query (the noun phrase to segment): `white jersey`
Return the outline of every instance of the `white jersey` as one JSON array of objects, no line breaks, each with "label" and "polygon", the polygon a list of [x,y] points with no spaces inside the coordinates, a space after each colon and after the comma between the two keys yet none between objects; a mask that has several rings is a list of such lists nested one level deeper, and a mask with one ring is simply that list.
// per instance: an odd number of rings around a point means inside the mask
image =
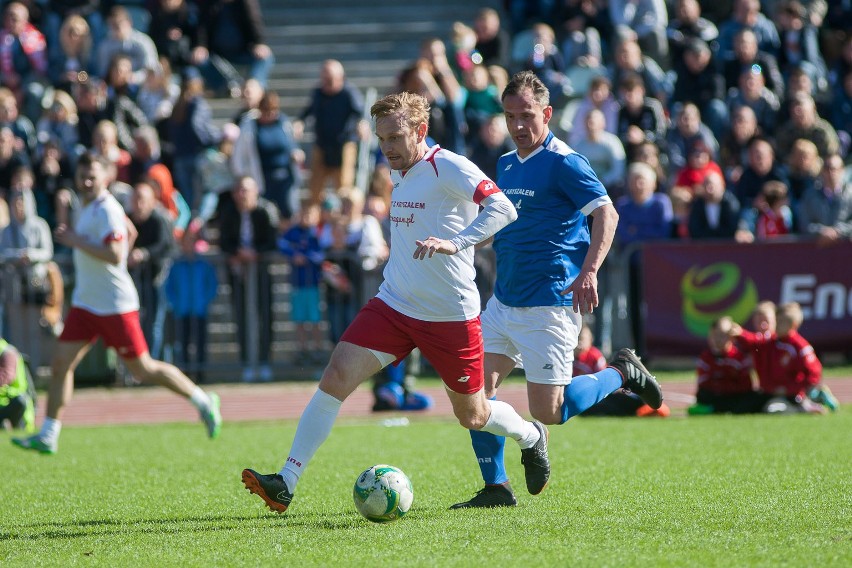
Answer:
[{"label": "white jersey", "polygon": [[75,232],[93,244],[103,244],[113,241],[118,241],[122,244],[121,261],[117,264],[111,264],[90,255],[78,248],[73,249],[73,256],[76,281],[71,304],[98,315],[110,315],[128,313],[139,309],[139,297],[134,283],[128,272],[126,263],[128,254],[128,232],[125,213],[118,201],[108,191],[81,209],[75,227]]},{"label": "white jersey", "polygon": [[390,256],[377,297],[402,314],[422,321],[465,321],[478,317],[480,310],[479,294],[474,282],[475,271],[473,266],[474,248],[468,247],[453,255],[436,254],[431,258],[413,259],[416,243],[431,236],[451,240],[477,217],[481,200],[496,191],[496,186],[479,168],[466,158],[434,145],[422,159],[403,175],[398,171],[391,171],[393,186],[390,211],[391,231]]}]

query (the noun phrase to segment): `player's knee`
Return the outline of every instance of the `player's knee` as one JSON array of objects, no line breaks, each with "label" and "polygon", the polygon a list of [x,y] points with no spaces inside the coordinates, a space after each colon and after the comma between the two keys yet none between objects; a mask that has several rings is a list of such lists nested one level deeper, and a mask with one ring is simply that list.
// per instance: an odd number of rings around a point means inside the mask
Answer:
[{"label": "player's knee", "polygon": [[341,400],[345,399],[348,395],[351,389],[350,384],[351,380],[348,375],[347,370],[338,363],[332,360],[325,369],[319,385],[323,391]]},{"label": "player's knee", "polygon": [[456,415],[460,425],[464,428],[471,430],[481,430],[485,425],[488,417],[481,413],[471,412],[458,412],[457,410]]}]

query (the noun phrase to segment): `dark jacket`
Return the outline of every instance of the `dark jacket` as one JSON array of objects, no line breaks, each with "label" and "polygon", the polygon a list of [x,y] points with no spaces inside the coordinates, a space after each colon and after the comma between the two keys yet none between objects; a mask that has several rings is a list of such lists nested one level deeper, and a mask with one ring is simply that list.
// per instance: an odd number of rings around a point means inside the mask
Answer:
[{"label": "dark jacket", "polygon": [[706,203],[703,198],[698,198],[693,202],[688,220],[689,236],[693,239],[732,239],[738,227],[740,212],[739,202],[730,191],[726,191],[720,204],[720,210],[718,226],[712,228],[708,221]]},{"label": "dark jacket", "polygon": [[[277,250],[278,214],[274,204],[259,197],[257,207],[249,213],[253,229],[253,235],[252,248],[259,253],[271,252]],[[241,214],[234,206],[224,207],[220,216],[220,247],[223,253],[230,255],[234,255],[240,247],[240,232]]]}]

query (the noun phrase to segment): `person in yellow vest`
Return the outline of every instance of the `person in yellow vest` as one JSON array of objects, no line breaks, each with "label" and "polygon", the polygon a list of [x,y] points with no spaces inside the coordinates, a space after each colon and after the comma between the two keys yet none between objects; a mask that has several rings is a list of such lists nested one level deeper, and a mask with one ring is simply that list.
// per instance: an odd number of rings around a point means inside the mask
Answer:
[{"label": "person in yellow vest", "polygon": [[0,427],[4,427],[7,420],[12,428],[19,428],[31,432],[35,430],[35,419],[34,396],[28,370],[24,358],[16,348],[0,336]]}]

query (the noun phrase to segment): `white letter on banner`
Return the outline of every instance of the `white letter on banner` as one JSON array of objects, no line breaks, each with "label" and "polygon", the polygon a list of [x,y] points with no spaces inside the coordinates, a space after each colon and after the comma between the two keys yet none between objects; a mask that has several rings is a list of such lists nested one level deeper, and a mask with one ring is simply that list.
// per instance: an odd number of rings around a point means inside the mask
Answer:
[{"label": "white letter on banner", "polygon": [[830,316],[834,319],[842,319],[845,314],[845,303],[846,291],[843,285],[839,283],[828,283],[817,287],[816,292],[815,314],[817,319],[826,319],[829,315],[829,305],[831,305],[831,311]]},{"label": "white letter on banner", "polygon": [[813,288],[816,282],[816,276],[811,274],[786,275],[782,278],[780,303],[797,302],[802,306],[803,315],[805,319],[811,318],[813,314],[811,306],[813,299]]}]

